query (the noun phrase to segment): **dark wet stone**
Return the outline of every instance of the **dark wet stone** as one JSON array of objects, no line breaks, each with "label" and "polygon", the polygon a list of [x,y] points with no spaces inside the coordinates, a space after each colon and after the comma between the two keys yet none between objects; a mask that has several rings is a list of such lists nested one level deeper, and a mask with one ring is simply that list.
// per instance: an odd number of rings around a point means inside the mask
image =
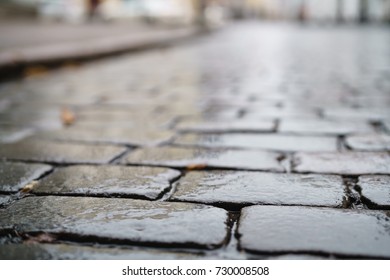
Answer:
[{"label": "dark wet stone", "polygon": [[206,121],[200,122],[192,121],[182,122],[177,125],[176,129],[183,132],[206,133],[216,133],[239,132],[272,132],[275,128],[275,122],[270,120],[266,121]]},{"label": "dark wet stone", "polygon": [[223,135],[217,134],[209,134],[205,135],[193,134],[189,134],[178,137],[178,139],[174,142],[181,145],[186,145],[206,147],[230,147],[234,148],[267,149],[279,151],[337,151],[337,143],[336,138],[332,137],[297,136],[291,135],[269,134],[227,134]]},{"label": "dark wet stone", "polygon": [[194,148],[166,147],[159,147],[155,148],[149,148],[136,150],[128,154],[124,161],[126,164],[137,164],[174,167],[178,168],[201,169],[206,167],[215,168],[225,168],[238,169],[259,170],[282,171],[285,169],[279,164],[278,158],[280,154],[271,152],[259,151],[227,150],[218,150]]},{"label": "dark wet stone", "polygon": [[59,163],[107,163],[118,156],[125,152],[127,148],[105,145],[91,145],[48,141],[35,139],[26,139],[16,143],[0,145],[0,158],[18,160],[37,161]]},{"label": "dark wet stone", "polygon": [[175,170],[163,168],[139,167],[107,166],[72,166],[59,169],[42,180],[33,188],[33,193],[42,194],[71,194],[94,195],[119,196],[133,196],[151,199],[156,199],[167,190],[170,188],[170,182],[180,176],[180,172]]},{"label": "dark wet stone", "polygon": [[0,143],[9,143],[16,142],[33,134],[34,133],[33,129],[25,127],[20,127],[9,125],[0,125]]},{"label": "dark wet stone", "polygon": [[110,126],[103,129],[99,129],[95,127],[77,127],[41,134],[40,137],[44,139],[68,141],[75,141],[97,143],[102,143],[123,144],[139,146],[150,145],[158,145],[170,141],[174,135],[171,132],[158,130],[156,128],[148,130],[139,128],[137,129],[114,126]]},{"label": "dark wet stone", "polygon": [[274,253],[291,252],[297,253],[301,252],[305,253],[309,252],[316,253],[336,254],[354,256],[377,257],[390,258],[390,220],[386,213],[377,211],[365,211],[285,206],[253,206],[242,209],[238,231],[240,235],[240,247],[246,250],[253,251]]},{"label": "dark wet stone", "polygon": [[43,232],[69,235],[80,238],[85,237],[92,239],[115,241],[130,243],[164,244],[172,246],[205,247],[213,247],[221,245],[225,240],[227,233],[226,223],[227,217],[227,212],[221,209],[202,205],[179,203],[155,202],[138,200],[110,198],[72,197],[28,197],[14,203],[7,208],[0,210],[0,229],[7,229],[16,228],[20,233]]},{"label": "dark wet stone", "polygon": [[27,184],[41,176],[52,169],[52,167],[48,165],[38,164],[30,164],[11,162],[0,162],[0,191],[11,192],[17,192]]},{"label": "dark wet stone", "polygon": [[[370,203],[375,205],[373,206],[385,207],[390,207],[390,176],[382,176],[376,175],[378,176],[360,176],[358,183],[361,189],[361,195],[370,201]],[[373,205],[369,205],[372,207]]]},{"label": "dark wet stone", "polygon": [[336,135],[343,135],[347,134],[356,133],[372,132],[373,128],[367,122],[345,121],[315,120],[291,120],[287,119],[281,121],[279,127],[279,131],[283,133],[311,134]]},{"label": "dark wet stone", "polygon": [[382,134],[369,134],[365,135],[354,135],[346,138],[346,142],[347,146],[354,150],[365,151],[390,151],[390,135]]},{"label": "dark wet stone", "polygon": [[81,260],[85,259],[102,260],[162,260],[191,259],[199,259],[200,255],[152,249],[127,249],[103,247],[95,247],[59,244],[8,244],[6,245],[0,245],[0,259],[5,260],[33,260],[37,259],[50,260]]},{"label": "dark wet stone", "polygon": [[371,174],[390,174],[390,155],[386,153],[350,152],[344,152],[342,153],[299,153],[294,156],[293,165],[293,171],[299,172],[326,173],[352,175]]},{"label": "dark wet stone", "polygon": [[306,175],[251,172],[189,172],[185,177],[180,180],[172,199],[176,201],[184,201],[216,204],[220,203],[245,205],[252,204],[298,205],[319,206],[341,207],[343,203],[344,191],[342,179],[338,176],[324,175]]}]

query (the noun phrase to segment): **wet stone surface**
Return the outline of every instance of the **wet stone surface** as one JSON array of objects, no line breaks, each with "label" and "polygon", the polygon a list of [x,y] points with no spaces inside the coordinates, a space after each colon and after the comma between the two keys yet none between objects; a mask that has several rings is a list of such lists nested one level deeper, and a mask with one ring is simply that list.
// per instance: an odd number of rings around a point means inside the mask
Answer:
[{"label": "wet stone surface", "polygon": [[281,155],[273,152],[236,150],[224,150],[193,148],[167,147],[160,147],[158,148],[153,148],[139,149],[129,153],[124,160],[124,163],[131,164],[138,164],[156,166],[166,166],[171,167],[193,169],[214,168],[241,169],[255,170],[284,171],[278,160]]},{"label": "wet stone surface", "polygon": [[180,172],[175,170],[163,168],[139,167],[107,166],[72,166],[58,169],[53,173],[43,179],[33,188],[32,192],[38,194],[68,194],[111,196],[140,197],[148,199],[156,199],[162,194],[170,188],[170,183],[180,176]]},{"label": "wet stone surface", "polygon": [[252,251],[276,253],[285,252],[306,252],[342,255],[349,256],[358,256],[380,258],[390,258],[390,252],[390,218],[385,212],[377,211],[365,211],[302,207],[252,206],[242,210],[238,231],[240,235],[240,247],[246,250]]},{"label": "wet stone surface", "polygon": [[8,162],[0,161],[0,191],[7,192],[17,192],[27,184],[43,175],[51,170],[52,168],[51,166],[42,164],[29,164],[13,162]]},{"label": "wet stone surface", "polygon": [[354,150],[363,151],[390,151],[390,135],[382,134],[370,134],[366,135],[354,135],[346,138],[346,145],[350,148]]},{"label": "wet stone surface", "polygon": [[368,203],[370,208],[383,207],[390,208],[390,176],[381,176],[360,176],[358,181],[358,185],[361,189],[361,194],[365,199],[369,201]]},{"label": "wet stone surface", "polygon": [[133,128],[117,127],[108,126],[101,129],[94,127],[90,128],[86,127],[76,128],[71,128],[54,132],[49,132],[39,135],[44,139],[67,141],[75,141],[97,143],[124,144],[137,146],[154,145],[165,143],[172,139],[173,135],[171,132],[158,130],[156,127],[154,130],[141,129],[141,126],[137,129]]},{"label": "wet stone surface", "polygon": [[128,244],[157,244],[173,246],[200,247],[210,248],[222,245],[226,239],[227,231],[226,225],[227,217],[227,212],[221,209],[202,205],[179,203],[153,202],[127,199],[70,197],[30,197],[17,201],[5,209],[0,209],[0,229],[6,230],[15,229],[21,233],[44,232],[80,238],[87,236],[92,240],[103,240],[113,242],[124,242]]},{"label": "wet stone surface", "polygon": [[99,163],[103,164],[109,162],[126,151],[126,148],[116,146],[104,145],[86,145],[82,144],[46,141],[35,139],[26,139],[16,143],[0,145],[0,158],[10,159],[15,160],[34,161],[58,163]]},{"label": "wet stone surface", "polygon": [[291,135],[269,134],[226,134],[222,135],[216,134],[199,135],[193,134],[187,134],[177,138],[175,141],[176,144],[193,146],[208,147],[225,147],[251,149],[266,149],[278,151],[337,151],[337,142],[335,137],[324,137],[302,136]]},{"label": "wet stone surface", "polygon": [[241,205],[260,204],[283,205],[299,205],[318,206],[341,207],[343,203],[344,193],[344,189],[342,180],[340,176],[314,175],[280,174],[253,172],[191,172],[185,175],[179,182],[177,186],[176,191],[171,199],[177,201],[185,201],[214,204],[230,204]]},{"label": "wet stone surface", "polygon": [[390,174],[390,155],[386,153],[350,152],[344,152],[342,153],[298,153],[294,156],[293,165],[293,170],[297,172],[304,173],[312,172],[313,173],[325,173],[338,174],[353,175],[376,174]]},{"label": "wet stone surface", "polygon": [[174,128],[177,130],[182,132],[203,133],[218,133],[241,132],[272,132],[275,128],[275,122],[270,120],[268,121],[262,120],[264,121],[206,121],[202,122],[188,121],[181,122]]},{"label": "wet stone surface", "polygon": [[304,119],[294,120],[295,119],[289,120],[281,120],[279,127],[279,131],[282,133],[307,134],[332,135],[344,135],[353,133],[372,132],[374,128],[367,122],[345,121],[336,120],[338,121],[322,120],[302,120]]},{"label": "wet stone surface", "polygon": [[0,260],[32,260],[36,259],[51,260],[81,260],[85,259],[100,260],[151,260],[162,259],[166,260],[179,259],[187,260],[188,259],[199,259],[201,256],[193,254],[158,250],[115,248],[81,246],[61,244],[7,244],[5,245],[0,245]]}]

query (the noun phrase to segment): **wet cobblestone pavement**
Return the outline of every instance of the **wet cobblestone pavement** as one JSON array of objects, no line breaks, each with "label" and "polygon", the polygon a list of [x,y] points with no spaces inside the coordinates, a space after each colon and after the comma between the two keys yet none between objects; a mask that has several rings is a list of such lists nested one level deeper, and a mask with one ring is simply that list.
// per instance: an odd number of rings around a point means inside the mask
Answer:
[{"label": "wet cobblestone pavement", "polygon": [[287,259],[390,258],[390,29],[385,27],[327,27],[241,23],[172,48],[117,57],[0,85],[0,259]]}]

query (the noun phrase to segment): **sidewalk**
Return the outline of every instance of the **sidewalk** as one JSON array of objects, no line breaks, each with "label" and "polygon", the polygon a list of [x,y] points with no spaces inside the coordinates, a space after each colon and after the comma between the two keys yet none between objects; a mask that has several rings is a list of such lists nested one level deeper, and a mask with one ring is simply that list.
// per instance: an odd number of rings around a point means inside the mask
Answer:
[{"label": "sidewalk", "polygon": [[123,52],[158,47],[183,39],[191,37],[197,33],[196,28],[184,27],[171,27],[152,25],[147,25],[131,22],[94,23],[80,24],[71,24],[40,22],[11,22],[9,21],[0,23],[0,37],[2,38],[0,42],[0,76],[7,76],[14,75],[21,71],[24,67],[31,65],[51,65],[69,61],[92,59],[97,57],[111,55]]}]

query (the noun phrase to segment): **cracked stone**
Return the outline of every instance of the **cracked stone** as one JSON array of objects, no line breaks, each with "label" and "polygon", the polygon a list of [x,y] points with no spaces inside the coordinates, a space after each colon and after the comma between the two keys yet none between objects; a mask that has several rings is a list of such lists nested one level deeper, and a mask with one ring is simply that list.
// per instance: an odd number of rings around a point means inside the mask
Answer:
[{"label": "cracked stone", "polygon": [[207,133],[217,133],[240,132],[272,132],[275,128],[275,122],[270,120],[268,121],[264,120],[262,121],[205,121],[201,122],[191,121],[187,121],[179,123],[176,127],[176,129],[182,132]]},{"label": "cracked stone", "polygon": [[180,172],[175,170],[163,168],[139,167],[107,166],[72,166],[59,169],[42,180],[34,187],[33,193],[42,194],[74,194],[91,195],[124,196],[132,196],[152,199],[156,199],[162,194],[170,188],[170,182],[180,176]]},{"label": "cracked stone", "polygon": [[38,164],[30,164],[11,162],[0,162],[0,191],[9,192],[16,192],[32,181],[38,178],[52,169],[52,167],[48,165]]},{"label": "cracked stone", "polygon": [[240,236],[240,247],[246,250],[253,251],[274,253],[291,252],[337,254],[341,255],[390,258],[390,220],[386,212],[374,211],[365,211],[319,208],[284,206],[252,206],[243,209],[239,224],[238,232]]},{"label": "cracked stone", "polygon": [[157,145],[168,142],[173,138],[173,134],[168,131],[164,131],[155,129],[151,130],[146,130],[129,128],[110,126],[103,129],[99,129],[92,127],[76,127],[52,132],[48,132],[39,136],[45,139],[67,141],[75,141],[97,143],[126,144],[126,145],[143,146]]},{"label": "cracked stone", "polygon": [[205,135],[193,134],[187,134],[179,137],[175,141],[176,144],[185,145],[205,147],[222,147],[237,148],[260,149],[267,149],[279,151],[337,151],[337,139],[334,137],[324,136],[320,137],[310,136],[285,135],[275,134],[227,134],[223,135],[217,134],[209,134]]},{"label": "cracked stone", "polygon": [[227,212],[223,209],[202,205],[182,203],[153,202],[139,200],[112,198],[68,197],[49,197],[27,197],[14,203],[5,209],[0,209],[0,229],[7,230],[16,229],[21,233],[43,232],[76,237],[87,237],[93,239],[116,241],[138,244],[163,244],[173,246],[202,247],[211,248],[219,246],[225,242],[227,234]]},{"label": "cracked stone", "polygon": [[127,249],[103,247],[98,247],[82,246],[63,244],[7,244],[5,245],[0,245],[0,260],[32,260],[36,259],[51,260],[82,260],[86,259],[99,260],[153,260],[160,259],[158,260],[197,259],[201,257],[199,255],[152,249],[147,250],[137,249]]},{"label": "cracked stone", "polygon": [[341,121],[319,120],[290,120],[282,120],[279,127],[279,131],[283,133],[295,133],[312,134],[335,135],[344,135],[353,133],[372,132],[373,128],[369,124],[365,122]]},{"label": "cracked stone", "polygon": [[0,158],[18,160],[37,161],[59,163],[99,163],[103,164],[109,162],[126,151],[126,148],[122,147],[106,145],[92,145],[47,141],[35,139],[28,139],[13,143],[0,145]]},{"label": "cracked stone", "polygon": [[212,168],[223,168],[240,169],[257,170],[284,171],[278,160],[280,154],[272,152],[260,151],[230,150],[218,150],[194,148],[166,147],[160,147],[156,148],[151,148],[135,150],[135,151],[128,154],[124,161],[126,164],[137,164],[174,167],[179,168],[187,168],[191,169],[191,165],[195,169],[199,168],[200,169],[207,167]]},{"label": "cracked stone", "polygon": [[172,198],[175,201],[194,202],[214,204],[222,203],[243,205],[256,204],[295,205],[322,206],[341,207],[343,203],[344,193],[344,189],[342,180],[340,176],[324,175],[308,175],[286,174],[279,174],[255,172],[222,172],[190,172],[178,182],[177,189]]},{"label": "cracked stone", "polygon": [[382,134],[368,134],[366,135],[356,135],[350,136],[346,138],[346,142],[347,146],[354,150],[365,151],[390,151],[390,135]]},{"label": "cracked stone", "polygon": [[361,188],[361,195],[367,199],[376,206],[382,207],[386,207],[386,208],[390,207],[390,176],[381,176],[360,176],[359,179],[358,184]]},{"label": "cracked stone", "polygon": [[338,174],[353,175],[376,174],[390,174],[390,155],[386,153],[350,152],[344,152],[342,153],[298,153],[294,156],[293,165],[293,170],[297,172],[306,173],[306,172],[319,173],[327,173]]}]

